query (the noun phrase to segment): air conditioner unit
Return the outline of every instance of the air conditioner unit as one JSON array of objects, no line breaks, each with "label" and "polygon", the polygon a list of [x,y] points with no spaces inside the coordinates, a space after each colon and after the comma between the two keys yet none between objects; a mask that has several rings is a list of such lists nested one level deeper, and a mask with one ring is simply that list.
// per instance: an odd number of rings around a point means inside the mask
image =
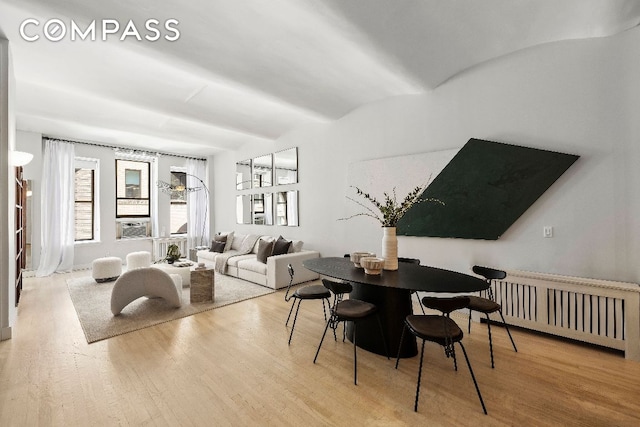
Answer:
[{"label": "air conditioner unit", "polygon": [[121,224],[122,230],[122,235],[121,233],[122,238],[134,238],[147,237],[147,222],[124,222]]}]

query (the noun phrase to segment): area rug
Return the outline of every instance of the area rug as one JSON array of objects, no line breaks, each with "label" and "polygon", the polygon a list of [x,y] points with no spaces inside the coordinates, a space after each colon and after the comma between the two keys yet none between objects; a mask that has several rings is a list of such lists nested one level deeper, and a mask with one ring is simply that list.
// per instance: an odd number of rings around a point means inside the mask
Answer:
[{"label": "area rug", "polygon": [[91,343],[191,315],[275,292],[274,290],[242,280],[227,276],[215,274],[215,294],[213,302],[190,304],[189,287],[183,288],[182,300],[184,305],[177,309],[171,307],[162,299],[139,298],[127,306],[119,316],[113,316],[110,309],[111,290],[116,282],[98,283],[91,277],[76,278],[67,280],[68,289],[81,325],[88,343]]}]

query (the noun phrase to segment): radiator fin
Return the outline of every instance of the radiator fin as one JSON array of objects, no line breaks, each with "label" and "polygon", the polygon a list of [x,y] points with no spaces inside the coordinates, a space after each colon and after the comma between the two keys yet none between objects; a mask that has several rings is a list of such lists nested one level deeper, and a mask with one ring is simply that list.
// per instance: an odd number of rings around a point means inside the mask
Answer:
[{"label": "radiator fin", "polygon": [[166,238],[153,238],[153,260],[159,260],[165,258],[168,250],[168,247],[172,244],[176,244],[179,248],[182,257],[188,257],[187,238],[185,237],[170,237]]},{"label": "radiator fin", "polygon": [[[505,279],[492,282],[491,290],[497,303],[501,304],[504,317],[509,324],[609,347],[625,351],[625,357],[635,360],[640,360],[640,288],[637,284],[519,271],[508,271]],[[488,291],[483,296],[487,297]]]}]

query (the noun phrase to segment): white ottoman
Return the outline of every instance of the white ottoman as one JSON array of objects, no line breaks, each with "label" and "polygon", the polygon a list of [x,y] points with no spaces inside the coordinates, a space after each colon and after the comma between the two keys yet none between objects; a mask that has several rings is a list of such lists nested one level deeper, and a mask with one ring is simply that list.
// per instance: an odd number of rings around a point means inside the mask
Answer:
[{"label": "white ottoman", "polygon": [[96,282],[101,283],[116,280],[120,275],[122,271],[122,260],[117,257],[105,257],[96,259],[92,263],[92,276]]},{"label": "white ottoman", "polygon": [[129,253],[126,257],[127,269],[130,270],[136,268],[149,267],[151,264],[151,253],[147,251],[140,251],[136,252]]}]

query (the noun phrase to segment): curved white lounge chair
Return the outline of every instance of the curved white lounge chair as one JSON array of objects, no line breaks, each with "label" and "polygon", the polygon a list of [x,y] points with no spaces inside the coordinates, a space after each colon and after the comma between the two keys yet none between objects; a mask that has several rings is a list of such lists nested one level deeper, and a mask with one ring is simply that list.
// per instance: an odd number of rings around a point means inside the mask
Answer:
[{"label": "curved white lounge chair", "polygon": [[180,276],[176,274],[169,274],[157,268],[146,267],[144,268],[138,268],[124,272],[116,281],[113,288],[111,298],[111,310],[114,315],[118,315],[128,304],[137,299],[144,296],[152,298],[157,297],[162,298],[168,302],[172,307],[179,308],[182,304],[181,298],[182,286],[182,280]]}]

